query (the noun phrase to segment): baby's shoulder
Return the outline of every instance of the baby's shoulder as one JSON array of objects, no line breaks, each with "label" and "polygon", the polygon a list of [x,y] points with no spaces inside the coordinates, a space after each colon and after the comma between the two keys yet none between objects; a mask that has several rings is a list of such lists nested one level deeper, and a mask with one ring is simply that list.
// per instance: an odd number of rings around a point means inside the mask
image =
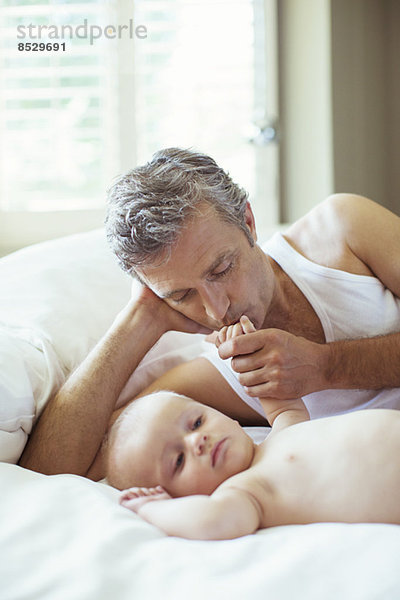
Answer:
[{"label": "baby's shoulder", "polygon": [[260,447],[257,458],[248,469],[230,477],[221,484],[217,491],[224,492],[231,490],[240,490],[251,495],[261,502],[264,500],[265,494],[269,494],[273,492],[265,467],[266,456]]}]

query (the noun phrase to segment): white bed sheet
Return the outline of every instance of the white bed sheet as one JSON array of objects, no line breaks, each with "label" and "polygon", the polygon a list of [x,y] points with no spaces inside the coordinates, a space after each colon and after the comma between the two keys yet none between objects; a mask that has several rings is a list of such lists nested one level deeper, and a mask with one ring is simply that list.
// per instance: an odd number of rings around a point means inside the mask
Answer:
[{"label": "white bed sheet", "polygon": [[367,524],[319,524],[273,528],[231,541],[190,541],[166,536],[134,514],[118,505],[118,492],[108,486],[71,475],[46,476],[4,463],[0,465],[1,494],[0,499],[1,530],[0,545],[0,599],[5,600],[34,599],[72,600],[191,599],[241,600],[248,599],[292,600],[296,599],[319,600],[368,600],[400,598],[400,527],[391,525]]},{"label": "white bed sheet", "polygon": [[[46,476],[30,472],[12,464],[0,463],[0,600],[129,600],[133,599],[232,600],[258,599],[279,600],[398,600],[400,596],[400,526],[323,524],[274,528],[231,541],[209,542],[169,538],[117,503],[118,492],[107,486],[72,475]],[[32,425],[48,399],[104,332],[129,296],[131,283],[110,257],[101,230],[47,243],[20,252],[0,261],[0,457],[12,463],[18,459]],[[171,332],[149,353],[128,383],[119,400],[120,404],[168,368],[202,353],[203,338]]]}]

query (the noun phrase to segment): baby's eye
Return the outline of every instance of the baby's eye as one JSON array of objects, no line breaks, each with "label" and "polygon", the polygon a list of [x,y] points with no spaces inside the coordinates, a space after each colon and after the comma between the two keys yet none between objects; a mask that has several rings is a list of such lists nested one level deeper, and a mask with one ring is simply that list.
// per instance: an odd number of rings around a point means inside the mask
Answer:
[{"label": "baby's eye", "polygon": [[178,456],[176,461],[175,470],[179,469],[183,464],[184,462],[184,454],[182,451]]},{"label": "baby's eye", "polygon": [[201,416],[197,418],[193,425],[192,429],[194,430],[200,427],[202,423],[202,418]]}]

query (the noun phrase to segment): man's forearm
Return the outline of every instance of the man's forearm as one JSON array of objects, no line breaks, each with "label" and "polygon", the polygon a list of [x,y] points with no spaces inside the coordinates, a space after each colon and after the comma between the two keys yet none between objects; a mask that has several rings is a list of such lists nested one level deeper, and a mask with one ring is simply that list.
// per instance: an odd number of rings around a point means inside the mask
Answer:
[{"label": "man's forearm", "polygon": [[400,333],[396,333],[385,336],[355,340],[344,340],[323,345],[326,353],[324,374],[325,380],[322,389],[378,389],[386,387],[400,387]]},{"label": "man's forearm", "polygon": [[163,333],[152,314],[144,311],[143,306],[131,301],[117,317],[109,331],[91,352],[82,364],[71,376],[55,397],[51,399],[42,414],[30,438],[20,461],[22,466],[48,474],[67,472],[86,475],[98,451],[119,395],[129,377],[143,357]]}]

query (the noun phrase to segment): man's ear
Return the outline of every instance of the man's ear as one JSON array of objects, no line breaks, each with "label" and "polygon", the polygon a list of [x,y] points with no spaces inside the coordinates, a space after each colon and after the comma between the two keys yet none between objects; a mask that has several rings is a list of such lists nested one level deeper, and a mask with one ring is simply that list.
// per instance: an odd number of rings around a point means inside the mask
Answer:
[{"label": "man's ear", "polygon": [[246,205],[245,216],[245,222],[250,231],[251,234],[255,242],[257,241],[257,235],[255,221],[254,215],[251,206],[249,202],[247,201]]}]

